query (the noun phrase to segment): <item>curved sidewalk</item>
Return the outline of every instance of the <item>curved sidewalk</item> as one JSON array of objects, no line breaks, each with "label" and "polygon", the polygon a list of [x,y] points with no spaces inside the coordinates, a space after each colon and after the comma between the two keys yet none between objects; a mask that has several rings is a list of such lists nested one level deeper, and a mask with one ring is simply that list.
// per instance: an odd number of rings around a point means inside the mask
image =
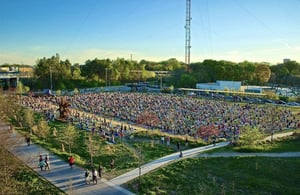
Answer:
[{"label": "curved sidewalk", "polygon": [[[145,174],[157,168],[165,165],[173,161],[175,161],[181,158],[180,156],[179,158],[179,151],[175,153],[171,154],[158,159],[146,164],[141,166],[141,175]],[[222,143],[218,143],[214,146],[215,145],[210,145],[191,149],[182,151],[183,157],[184,158],[192,156],[202,152],[217,148],[223,147],[229,144],[229,142],[220,142]],[[113,184],[117,185],[121,185],[139,176],[139,168],[137,168],[117,177],[110,180]]]},{"label": "curved sidewalk", "polygon": [[285,158],[296,157],[300,157],[300,152],[286,152],[268,153],[247,153],[229,152],[219,152],[221,153],[206,154],[208,153],[203,154],[199,154],[197,157],[207,158],[218,157],[272,157]]},{"label": "curved sidewalk", "polygon": [[[82,168],[75,165],[72,169],[68,163],[45,149],[34,143],[29,146],[25,143],[24,138],[20,138],[18,134],[14,134],[17,136],[14,138],[19,137],[19,142],[14,149],[13,153],[35,171],[49,181],[62,190],[68,194],[78,194],[82,195],[97,194],[118,195],[127,194],[134,194],[129,191],[119,186],[139,176],[139,170],[138,168],[131,171],[115,178],[109,181],[102,179],[100,182],[98,179],[98,184],[94,184],[86,185],[84,175],[85,170]],[[163,166],[171,162],[179,159],[179,153],[177,152],[172,154],[153,161],[142,166],[141,167],[141,174],[144,174],[159,167]],[[217,143],[216,146],[211,145],[192,149],[183,151],[183,158],[198,154],[198,153],[220,147],[226,146],[229,142],[224,142],[220,143]],[[50,165],[50,171],[41,171],[38,167],[38,159],[40,154],[44,156],[49,153]]]},{"label": "curved sidewalk", "polygon": [[[101,194],[110,195],[134,194],[129,191],[119,186],[135,178],[139,177],[140,172],[138,168],[117,177],[109,181],[103,179],[96,184],[86,185],[84,175],[85,170],[82,168],[75,165],[71,169],[69,164],[50,152],[36,144],[32,144],[28,147],[23,138],[16,133],[14,133],[12,139],[19,140],[12,152],[19,158],[24,161],[27,165],[37,172],[46,179],[68,194],[77,194],[84,195]],[[145,174],[159,167],[164,166],[171,162],[190,157],[221,157],[244,156],[257,156],[280,157],[300,157],[300,152],[278,153],[234,153],[234,152],[210,154],[199,154],[199,153],[217,148],[228,146],[229,142],[221,142],[214,145],[210,145],[191,149],[182,151],[183,157],[179,157],[179,152],[174,153],[163,157],[148,163],[141,166],[141,175]],[[50,171],[41,171],[38,167],[38,158],[41,153],[44,157],[48,152],[49,156],[51,169]]]},{"label": "curved sidewalk", "polygon": [[[66,193],[69,194],[78,194],[82,195],[97,194],[103,194],[112,195],[116,194],[121,195],[127,195],[134,194],[127,190],[120,187],[104,180],[98,180],[98,184],[86,184],[84,175],[85,169],[74,165],[72,169],[67,162],[62,160],[62,159],[34,143],[29,146],[25,143],[24,138],[19,136],[18,134],[14,134],[13,139],[17,140],[17,143],[12,151],[17,157],[23,161],[30,167],[39,174]],[[44,156],[47,154],[49,155],[50,163],[50,171],[41,171],[38,165],[39,154]]]}]

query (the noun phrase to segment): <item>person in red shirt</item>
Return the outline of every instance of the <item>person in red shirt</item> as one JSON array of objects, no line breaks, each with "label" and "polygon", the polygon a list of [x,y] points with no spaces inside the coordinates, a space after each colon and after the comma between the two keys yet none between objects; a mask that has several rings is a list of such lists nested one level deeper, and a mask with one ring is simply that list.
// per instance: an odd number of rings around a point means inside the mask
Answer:
[{"label": "person in red shirt", "polygon": [[73,163],[74,165],[75,160],[73,156],[70,156],[68,162],[69,160],[69,164],[72,169]]}]

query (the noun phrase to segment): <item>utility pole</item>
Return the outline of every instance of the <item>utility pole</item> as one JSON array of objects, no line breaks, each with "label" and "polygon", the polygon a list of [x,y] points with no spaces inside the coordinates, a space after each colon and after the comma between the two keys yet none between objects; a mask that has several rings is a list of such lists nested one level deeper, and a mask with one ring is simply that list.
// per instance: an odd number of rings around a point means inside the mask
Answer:
[{"label": "utility pole", "polygon": [[191,23],[191,0],[186,0],[186,23],[185,28],[186,32],[185,39],[185,61],[186,67],[189,72],[190,69],[190,53],[191,43],[190,45],[191,39],[190,33]]},{"label": "utility pole", "polygon": [[53,83],[52,85],[52,70],[50,66],[50,89],[52,94]]},{"label": "utility pole", "polygon": [[106,78],[106,88],[107,86],[107,79],[108,81],[107,70],[109,69],[105,68]]}]

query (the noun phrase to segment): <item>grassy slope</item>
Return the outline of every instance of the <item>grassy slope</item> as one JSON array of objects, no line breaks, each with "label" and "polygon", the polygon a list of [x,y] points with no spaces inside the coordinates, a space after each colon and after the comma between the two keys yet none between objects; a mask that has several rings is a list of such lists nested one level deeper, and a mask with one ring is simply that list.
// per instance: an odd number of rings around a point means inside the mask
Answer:
[{"label": "grassy slope", "polygon": [[[140,194],[157,194],[223,194],[222,192],[229,194],[295,194],[299,192],[300,188],[300,173],[300,159],[298,158],[236,158],[214,158],[208,159],[200,158],[188,159],[180,161],[146,175],[142,177],[141,189]],[[135,180],[129,183],[129,188],[135,192],[135,187],[138,180]]]},{"label": "grassy slope", "polygon": [[[145,175],[142,177],[141,184],[140,194],[225,194],[295,194],[299,193],[300,187],[300,158],[275,158],[253,157],[242,158],[238,157],[231,158],[215,158],[207,159],[203,158],[185,159]],[[260,152],[279,152],[300,151],[300,136],[297,134],[289,138],[282,138],[275,141],[272,145],[267,142],[261,144],[260,148]],[[127,187],[134,192],[138,192],[137,185],[140,180],[136,179],[127,184]],[[217,150],[214,152],[232,151],[231,147]],[[256,147],[252,151],[257,151]]]},{"label": "grassy slope", "polygon": [[[46,180],[41,177],[34,171],[25,165],[18,159],[13,155],[3,148],[0,148],[1,154],[5,154],[5,156],[1,156],[1,158],[6,158],[1,160],[0,167],[0,194],[36,194],[55,195],[66,194]],[[9,176],[7,182],[5,179],[6,176]],[[4,162],[12,162],[7,164]],[[14,171],[7,171],[12,170]]]}]

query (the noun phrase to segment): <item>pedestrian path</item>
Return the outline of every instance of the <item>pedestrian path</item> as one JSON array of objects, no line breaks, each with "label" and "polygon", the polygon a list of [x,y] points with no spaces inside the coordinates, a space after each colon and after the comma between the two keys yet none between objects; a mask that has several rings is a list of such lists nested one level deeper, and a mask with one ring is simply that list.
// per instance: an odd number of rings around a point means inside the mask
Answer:
[{"label": "pedestrian path", "polygon": [[[141,175],[145,174],[157,168],[165,165],[173,161],[179,160],[182,157],[179,157],[179,151],[175,153],[171,154],[158,159],[146,164],[141,166]],[[223,147],[229,144],[229,142],[220,142],[222,143],[218,143],[215,145],[210,145],[191,149],[183,151],[182,150],[183,158],[190,157],[190,156],[198,154],[198,153],[218,148]],[[112,179],[111,182],[116,185],[121,185],[139,176],[139,168],[135,169],[115,178]]]},{"label": "pedestrian path", "polygon": [[[14,149],[13,152],[30,167],[39,174],[59,188],[68,194],[92,195],[93,194],[112,194],[123,195],[134,194],[119,186],[139,176],[139,169],[135,169],[129,172],[115,178],[109,181],[103,179],[96,184],[86,185],[84,175],[85,170],[82,168],[75,165],[72,169],[67,162],[61,159],[55,155],[34,143],[29,146],[25,143],[24,138],[20,137],[18,134],[14,134],[14,138],[19,140],[18,143]],[[180,159],[178,152],[172,154],[153,161],[142,166],[141,169],[141,175],[172,162]],[[183,151],[183,158],[205,151],[225,146],[229,143],[227,142],[222,142],[215,145],[211,145],[192,149]],[[38,161],[39,155],[45,156],[48,153],[50,161],[50,171],[41,171],[38,165]]]},{"label": "pedestrian path", "polygon": [[[30,167],[40,175],[62,190],[68,194],[78,194],[82,195],[97,194],[114,194],[127,195],[134,194],[127,190],[113,184],[103,179],[96,184],[92,184],[86,185],[84,175],[85,170],[82,168],[75,165],[71,168],[67,162],[61,159],[55,155],[34,143],[29,146],[28,147],[23,138],[17,135],[19,134],[14,134],[13,137],[18,141],[12,152],[20,159],[26,163]],[[49,155],[50,163],[50,171],[41,171],[38,164],[39,155],[45,156],[47,154]]]},{"label": "pedestrian path", "polygon": [[290,132],[287,132],[275,134],[272,136],[272,135],[265,138],[264,141],[272,141],[272,139],[275,139],[289,136],[293,134],[295,132],[292,131],[288,131]]},{"label": "pedestrian path", "polygon": [[[164,166],[172,162],[185,158],[198,156],[199,157],[219,157],[242,156],[244,154],[229,152],[230,153],[201,154],[201,152],[227,146],[230,142],[222,142],[206,146],[191,149],[182,151],[183,157],[179,157],[179,152],[174,153],[163,157],[141,166],[141,170],[138,168],[117,177],[109,181],[103,179],[96,184],[92,184],[86,185],[84,175],[85,170],[82,168],[75,165],[72,169],[67,162],[36,144],[27,145],[22,137],[15,133],[12,135],[13,139],[18,140],[18,144],[14,147],[13,152],[30,167],[39,174],[59,188],[68,194],[93,195],[91,194],[124,195],[129,195],[134,194],[129,191],[119,186],[131,180],[149,172],[159,167]],[[294,157],[292,156],[300,157],[300,151],[295,153],[286,153],[282,154],[274,153],[257,153],[245,154],[245,156],[252,156],[285,157]],[[38,167],[38,161],[39,155],[44,155],[49,154],[51,170],[49,171],[41,171]]]},{"label": "pedestrian path", "polygon": [[248,153],[230,152],[222,152],[220,153],[216,153],[208,154],[206,153],[200,154],[196,157],[214,158],[212,157],[272,157],[285,158],[296,157],[300,157],[300,152],[287,152],[269,153]]}]

